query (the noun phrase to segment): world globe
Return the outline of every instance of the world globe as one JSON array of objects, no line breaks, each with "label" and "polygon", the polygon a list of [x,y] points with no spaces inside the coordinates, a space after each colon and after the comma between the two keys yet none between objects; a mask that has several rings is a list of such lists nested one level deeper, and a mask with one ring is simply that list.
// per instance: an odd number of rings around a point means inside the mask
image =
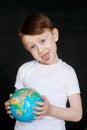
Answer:
[{"label": "world globe", "polygon": [[29,122],[33,121],[35,116],[38,116],[35,114],[33,114],[33,107],[36,106],[40,106],[34,102],[38,102],[36,101],[41,102],[43,101],[39,93],[33,89],[29,88],[22,88],[17,90],[16,90],[10,98],[9,100],[10,106],[10,108],[11,112],[15,119],[23,122]]}]

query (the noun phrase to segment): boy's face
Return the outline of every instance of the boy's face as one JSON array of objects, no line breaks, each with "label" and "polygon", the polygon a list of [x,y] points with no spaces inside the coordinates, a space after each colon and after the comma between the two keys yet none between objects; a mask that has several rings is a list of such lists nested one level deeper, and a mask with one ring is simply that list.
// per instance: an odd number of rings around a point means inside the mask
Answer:
[{"label": "boy's face", "polygon": [[57,63],[58,60],[57,53],[56,41],[58,40],[58,30],[55,28],[51,31],[47,29],[44,31],[45,32],[39,35],[23,35],[22,39],[24,46],[32,55],[36,60],[43,64],[53,64]]}]

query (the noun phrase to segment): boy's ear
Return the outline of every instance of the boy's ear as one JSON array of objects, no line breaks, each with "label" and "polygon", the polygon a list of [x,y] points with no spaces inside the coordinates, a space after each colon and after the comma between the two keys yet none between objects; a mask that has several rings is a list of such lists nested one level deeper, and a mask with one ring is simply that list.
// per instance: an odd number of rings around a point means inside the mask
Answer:
[{"label": "boy's ear", "polygon": [[54,28],[53,30],[53,34],[55,42],[57,42],[59,39],[59,32],[57,28]]}]

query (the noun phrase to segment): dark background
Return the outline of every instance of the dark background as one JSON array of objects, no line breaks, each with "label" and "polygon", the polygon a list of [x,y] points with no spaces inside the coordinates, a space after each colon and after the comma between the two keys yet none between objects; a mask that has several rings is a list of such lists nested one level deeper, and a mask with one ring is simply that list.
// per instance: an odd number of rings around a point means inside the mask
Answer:
[{"label": "dark background", "polygon": [[53,0],[6,0],[1,0],[0,3],[0,124],[1,130],[3,130],[7,128],[7,130],[13,130],[13,125],[14,127],[15,120],[10,119],[6,112],[4,108],[4,102],[9,99],[8,98],[10,93],[14,92],[14,86],[17,70],[20,65],[27,61],[32,60],[32,56],[22,47],[22,45],[19,40],[18,33],[19,26],[22,20],[29,14],[33,12],[42,12],[47,14],[51,19],[55,26],[59,28],[60,38],[58,44],[58,51],[59,57],[60,57],[68,63],[73,66],[76,71],[79,81],[81,92],[82,101],[83,107],[83,116],[82,120],[77,123],[70,122],[66,122],[67,130],[87,130],[87,124],[86,126],[87,120],[87,69],[87,44],[87,9],[86,4],[82,1],[78,3],[77,1],[77,3],[73,1],[72,2]]}]

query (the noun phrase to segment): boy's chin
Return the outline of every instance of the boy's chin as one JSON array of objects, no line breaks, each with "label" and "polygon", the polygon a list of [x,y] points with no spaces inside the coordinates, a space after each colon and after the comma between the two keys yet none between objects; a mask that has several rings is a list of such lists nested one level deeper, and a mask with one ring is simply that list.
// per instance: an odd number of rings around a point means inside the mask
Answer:
[{"label": "boy's chin", "polygon": [[42,61],[38,63],[46,65],[50,65],[53,64],[48,61],[46,61],[44,62]]},{"label": "boy's chin", "polygon": [[39,61],[40,64],[48,65],[50,63]]}]

